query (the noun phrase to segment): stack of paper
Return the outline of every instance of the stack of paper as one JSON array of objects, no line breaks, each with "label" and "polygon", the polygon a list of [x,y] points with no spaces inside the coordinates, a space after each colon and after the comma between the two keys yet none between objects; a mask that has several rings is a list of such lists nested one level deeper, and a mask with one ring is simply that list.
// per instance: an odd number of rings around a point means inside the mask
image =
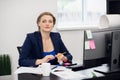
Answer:
[{"label": "stack of paper", "polygon": [[22,67],[18,68],[15,72],[15,74],[26,73],[31,73],[38,74],[42,74],[42,72],[40,67],[35,68],[33,67]]}]

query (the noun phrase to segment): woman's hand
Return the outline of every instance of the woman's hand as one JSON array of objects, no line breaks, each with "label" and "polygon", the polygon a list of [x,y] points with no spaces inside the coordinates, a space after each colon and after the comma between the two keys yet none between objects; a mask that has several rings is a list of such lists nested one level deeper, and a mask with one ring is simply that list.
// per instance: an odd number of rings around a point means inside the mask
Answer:
[{"label": "woman's hand", "polygon": [[44,61],[42,62],[47,62],[55,58],[53,55],[49,55],[45,56],[42,60]]},{"label": "woman's hand", "polygon": [[45,56],[45,57],[41,59],[37,59],[35,64],[38,65],[42,63],[45,63],[55,58],[53,55],[49,55]]},{"label": "woman's hand", "polygon": [[58,53],[56,56],[58,60],[58,62],[64,61],[65,63],[67,61],[67,57],[65,57],[62,53]]}]

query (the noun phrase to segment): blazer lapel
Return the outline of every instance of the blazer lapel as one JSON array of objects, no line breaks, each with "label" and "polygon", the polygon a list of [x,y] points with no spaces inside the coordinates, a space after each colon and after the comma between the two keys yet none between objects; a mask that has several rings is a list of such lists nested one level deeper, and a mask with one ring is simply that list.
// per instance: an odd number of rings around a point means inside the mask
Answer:
[{"label": "blazer lapel", "polygon": [[37,55],[41,56],[43,52],[43,46],[41,34],[40,32],[37,32],[36,36],[37,40],[38,48],[38,52],[39,54]]},{"label": "blazer lapel", "polygon": [[53,35],[55,33],[50,33],[51,38],[55,51],[57,52],[59,52],[55,50],[59,50],[55,48],[58,48],[58,40],[57,36]]}]

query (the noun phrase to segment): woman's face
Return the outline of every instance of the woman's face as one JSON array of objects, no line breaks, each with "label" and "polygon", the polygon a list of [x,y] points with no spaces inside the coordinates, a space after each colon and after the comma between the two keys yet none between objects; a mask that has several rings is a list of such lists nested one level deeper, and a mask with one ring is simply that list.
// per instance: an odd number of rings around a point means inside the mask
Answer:
[{"label": "woman's face", "polygon": [[52,29],[54,25],[53,24],[53,20],[52,16],[48,15],[43,15],[40,20],[38,24],[38,25],[40,29],[40,31],[45,32],[50,32]]}]

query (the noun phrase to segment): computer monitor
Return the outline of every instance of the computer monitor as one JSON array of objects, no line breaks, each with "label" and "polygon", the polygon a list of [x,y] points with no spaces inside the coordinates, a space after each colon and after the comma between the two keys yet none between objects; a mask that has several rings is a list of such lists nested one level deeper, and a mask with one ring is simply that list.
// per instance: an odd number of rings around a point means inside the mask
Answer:
[{"label": "computer monitor", "polygon": [[[94,40],[95,46],[97,48],[93,49],[85,49],[85,46],[84,49],[84,58],[83,63],[84,67],[89,68],[99,66],[103,64],[110,63],[110,59],[111,60],[114,58],[111,56],[116,56],[114,55],[110,56],[112,57],[111,59],[109,55],[111,54],[108,52],[108,44],[110,40],[107,39],[108,36],[106,37],[107,34],[113,34],[111,35],[116,36],[114,35],[116,31],[120,31],[120,28],[110,28],[108,29],[94,30],[92,30],[92,36],[93,36],[92,40]],[[87,41],[91,40],[92,39],[88,39],[87,36],[86,31],[84,34],[84,44],[86,40]],[[112,46],[113,51],[112,49],[113,52],[111,53],[113,53],[115,49],[114,50],[115,46],[115,45],[112,44],[116,44],[114,43],[118,44],[116,42],[111,44]],[[113,68],[112,65],[114,64],[110,64],[111,68]],[[120,52],[120,49],[118,49],[119,51],[117,52]]]}]

